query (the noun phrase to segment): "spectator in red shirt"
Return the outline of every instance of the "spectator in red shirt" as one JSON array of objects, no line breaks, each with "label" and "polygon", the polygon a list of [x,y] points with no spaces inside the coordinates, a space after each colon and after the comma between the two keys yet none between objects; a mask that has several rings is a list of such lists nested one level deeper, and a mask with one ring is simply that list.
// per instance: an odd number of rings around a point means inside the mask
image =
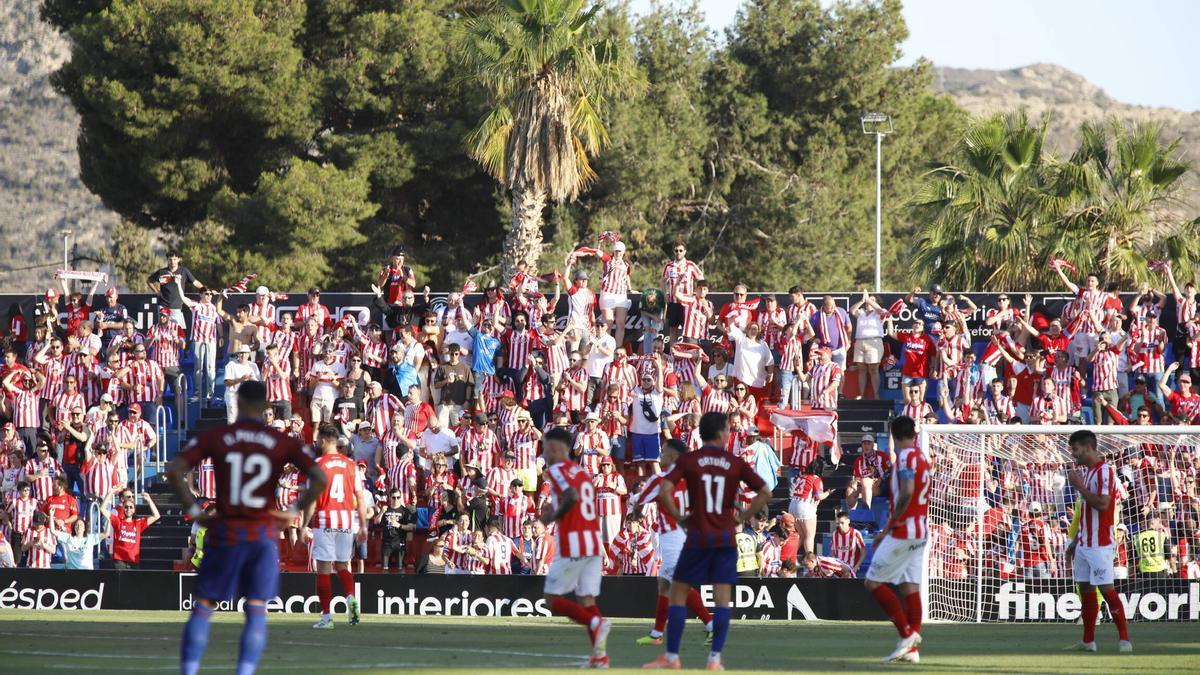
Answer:
[{"label": "spectator in red shirt", "polygon": [[902,359],[901,370],[903,378],[907,380],[915,380],[920,390],[920,400],[925,400],[928,379],[932,377],[937,350],[936,343],[925,331],[925,324],[919,320],[914,322],[910,332],[902,333],[897,331],[893,317],[889,314],[886,318],[886,335],[899,341],[902,347]]},{"label": "spectator in red shirt", "polygon": [[140,562],[141,537],[144,530],[160,519],[160,514],[154,501],[148,492],[142,495],[153,514],[148,518],[136,516],[136,506],[133,491],[126,489],[120,492],[120,508],[110,516],[111,548],[114,566],[118,570],[136,569]]},{"label": "spectator in red shirt", "polygon": [[60,475],[55,478],[53,485],[53,495],[45,500],[41,506],[41,510],[49,517],[55,521],[55,528],[61,530],[69,530],[72,524],[79,519],[79,510],[77,500],[67,490],[68,479],[66,475]]},{"label": "spectator in red shirt", "polygon": [[785,563],[789,561],[793,563],[797,562],[800,544],[800,538],[796,528],[795,517],[790,513],[785,512],[780,515],[779,520],[780,527],[782,534],[780,545],[780,559],[781,563]]}]

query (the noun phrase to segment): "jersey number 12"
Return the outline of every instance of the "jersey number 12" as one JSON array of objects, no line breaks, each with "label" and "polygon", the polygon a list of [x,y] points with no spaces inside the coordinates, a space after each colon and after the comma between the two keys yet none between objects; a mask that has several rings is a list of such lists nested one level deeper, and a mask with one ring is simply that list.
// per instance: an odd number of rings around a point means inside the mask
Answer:
[{"label": "jersey number 12", "polygon": [[232,506],[244,506],[250,508],[263,508],[266,504],[266,498],[253,493],[270,478],[271,464],[268,458],[259,454],[253,454],[246,457],[240,452],[231,452],[224,457],[230,466],[230,488],[229,501]]}]

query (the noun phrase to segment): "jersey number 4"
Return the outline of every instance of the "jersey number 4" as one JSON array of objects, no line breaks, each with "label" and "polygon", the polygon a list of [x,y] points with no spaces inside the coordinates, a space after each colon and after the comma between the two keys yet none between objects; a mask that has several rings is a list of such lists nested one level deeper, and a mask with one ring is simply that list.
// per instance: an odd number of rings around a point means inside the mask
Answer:
[{"label": "jersey number 4", "polygon": [[244,506],[250,508],[263,508],[266,504],[266,498],[253,493],[270,479],[271,462],[267,457],[257,454],[252,454],[247,457],[240,452],[227,453],[225,458],[230,467],[230,490],[229,501],[231,506]]},{"label": "jersey number 4", "polygon": [[724,476],[707,474],[702,475],[702,481],[704,489],[706,513],[720,513],[723,509],[723,505],[726,480]]}]

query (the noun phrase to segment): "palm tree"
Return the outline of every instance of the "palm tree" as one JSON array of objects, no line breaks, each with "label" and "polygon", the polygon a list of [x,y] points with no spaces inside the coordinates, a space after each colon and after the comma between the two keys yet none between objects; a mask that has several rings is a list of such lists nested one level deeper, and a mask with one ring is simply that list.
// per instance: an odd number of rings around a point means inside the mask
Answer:
[{"label": "palm tree", "polygon": [[960,289],[1034,290],[1058,288],[1060,284],[1046,262],[1052,255],[1125,287],[1152,278],[1150,262],[1157,259],[1171,260],[1175,269],[1191,269],[1200,258],[1200,220],[1186,221],[1180,216],[1177,197],[1181,179],[1190,166],[1177,158],[1178,141],[1162,145],[1156,125],[1084,124],[1080,130],[1080,148],[1065,162],[1043,153],[1048,116],[1035,128],[1023,111],[1004,116],[997,115],[971,121],[950,160],[933,169],[911,203],[925,221],[914,244],[912,268],[919,281],[935,281]]},{"label": "palm tree", "polygon": [[1164,145],[1160,140],[1160,128],[1153,124],[1123,124],[1114,119],[1105,124],[1085,123],[1080,128],[1080,145],[1070,159],[1057,167],[1054,192],[1063,203],[1058,225],[1050,234],[1047,243],[1054,252],[1096,271],[1106,280],[1127,284],[1150,279],[1149,262],[1154,259],[1169,259],[1181,270],[1195,262],[1196,221],[1188,222],[1181,216],[1178,196],[1182,178],[1191,166],[1178,158],[1179,139]]},{"label": "palm tree", "polygon": [[919,272],[921,281],[935,281],[958,289],[1033,289],[1044,274],[1029,262],[1039,257],[1039,239],[1047,219],[1046,198],[1048,167],[1043,152],[1047,120],[1034,127],[1023,110],[1008,116],[996,115],[971,121],[952,157],[927,173],[927,179],[911,202],[925,222],[914,245],[913,270]]},{"label": "palm tree", "polygon": [[510,278],[522,262],[530,272],[536,269],[542,238],[542,215],[548,199],[560,202],[574,199],[597,178],[589,160],[609,142],[603,118],[610,101],[639,91],[644,85],[627,46],[606,40],[596,28],[599,4],[586,8],[587,0],[498,0],[489,13],[463,20],[459,38],[459,52],[469,79],[486,89],[494,105],[466,139],[467,152],[511,192],[512,224],[504,243],[501,267],[503,278]]}]

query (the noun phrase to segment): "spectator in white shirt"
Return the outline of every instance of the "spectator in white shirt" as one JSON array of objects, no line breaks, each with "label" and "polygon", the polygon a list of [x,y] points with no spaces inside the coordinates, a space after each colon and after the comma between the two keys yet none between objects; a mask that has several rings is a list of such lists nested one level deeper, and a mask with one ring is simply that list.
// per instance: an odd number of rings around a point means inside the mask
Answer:
[{"label": "spectator in white shirt", "polygon": [[427,472],[431,469],[433,457],[437,455],[446,455],[449,468],[454,469],[454,460],[448,459],[458,453],[458,438],[450,431],[442,427],[438,417],[434,415],[428,419],[428,427],[420,435],[418,441],[418,457],[422,470]]},{"label": "spectator in white shirt", "polygon": [[225,367],[223,379],[225,387],[227,422],[231,424],[237,419],[237,392],[243,382],[250,381],[261,381],[261,375],[258,365],[250,360],[251,350],[249,345],[244,344],[238,347],[234,360],[229,361]]},{"label": "spectator in white shirt", "polygon": [[879,366],[883,357],[884,311],[879,305],[876,299],[864,290],[861,299],[849,309],[855,321],[855,336],[853,352],[853,361],[857,375],[858,391],[855,399],[864,399],[869,379],[873,399],[880,398],[879,391],[880,379]]},{"label": "spectator in white shirt", "polygon": [[769,386],[774,380],[774,358],[770,348],[759,336],[760,329],[757,323],[750,323],[743,332],[735,326],[730,325],[726,334],[735,345],[735,353],[732,374],[733,378],[746,385],[755,399],[761,402],[769,394]]},{"label": "spectator in white shirt", "polygon": [[587,401],[594,401],[596,388],[599,383],[606,365],[612,361],[617,346],[614,337],[608,334],[608,323],[604,320],[599,318],[594,324],[592,333],[582,351],[586,353],[585,367],[589,381],[587,396]]}]

